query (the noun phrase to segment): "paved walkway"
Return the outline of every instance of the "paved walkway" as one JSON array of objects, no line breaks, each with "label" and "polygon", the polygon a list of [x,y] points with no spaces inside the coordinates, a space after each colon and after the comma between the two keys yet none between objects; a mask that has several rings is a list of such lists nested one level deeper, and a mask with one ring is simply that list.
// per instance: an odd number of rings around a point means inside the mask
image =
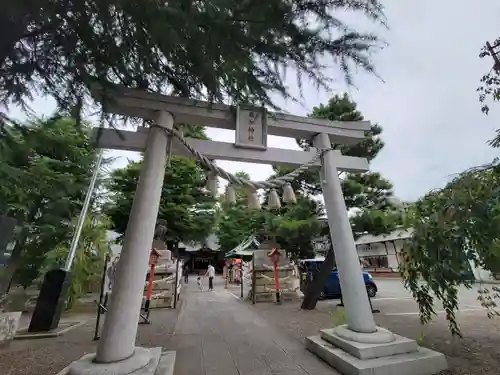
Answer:
[{"label": "paved walkway", "polygon": [[217,279],[214,292],[196,290],[196,280],[191,279],[189,285],[183,285],[183,306],[169,348],[177,351],[177,358],[175,375],[304,375],[334,375],[339,374],[330,367],[305,350],[304,343],[290,338],[276,328],[267,323],[251,305],[241,301],[224,289],[222,279]]}]

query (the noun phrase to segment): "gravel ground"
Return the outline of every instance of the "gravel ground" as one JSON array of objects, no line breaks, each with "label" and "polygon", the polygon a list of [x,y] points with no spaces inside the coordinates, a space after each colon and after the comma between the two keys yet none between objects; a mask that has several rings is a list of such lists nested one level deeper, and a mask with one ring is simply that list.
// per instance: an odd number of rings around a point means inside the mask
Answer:
[{"label": "gravel ground", "polygon": [[[26,340],[14,340],[6,349],[0,349],[0,375],[55,375],[71,362],[88,353],[95,351],[96,343],[92,341],[94,336],[95,314],[80,314],[71,314],[64,317],[65,320],[86,320],[85,324],[66,333],[62,336],[53,338]],[[140,325],[137,344],[145,347],[160,346],[167,347],[175,326],[181,306],[176,309],[164,309],[152,310],[150,318],[152,325]],[[21,326],[28,320],[23,319]]]},{"label": "gravel ground", "polygon": [[[421,345],[442,352],[447,356],[450,369],[441,373],[440,375],[498,375],[500,366],[500,352],[497,347],[500,340],[500,320],[489,320],[484,313],[475,311],[470,313],[464,312],[460,313],[459,321],[464,339],[452,337],[448,330],[446,321],[443,317],[439,317],[429,325],[422,327],[416,315],[410,315],[388,316],[380,314],[375,315],[377,324],[401,335],[418,340],[422,338]],[[299,307],[299,303],[295,302],[279,305],[262,303],[253,306],[266,319],[284,330],[289,334],[300,340],[307,336],[316,335],[319,329],[333,327],[336,308],[334,304],[319,303],[315,311],[302,311]]]},{"label": "gravel ground", "polygon": [[[415,339],[422,339],[422,345],[440,351],[447,355],[450,369],[439,375],[496,375],[500,366],[500,352],[497,348],[500,341],[500,320],[489,320],[482,311],[460,312],[459,319],[464,339],[455,338],[450,335],[444,318],[439,317],[432,323],[424,327],[420,326],[417,315],[391,315],[375,314],[377,324],[401,335]],[[86,324],[71,331],[60,337],[46,339],[13,341],[9,347],[0,350],[0,375],[54,375],[71,362],[90,352],[94,352],[96,343],[92,341],[96,315],[80,310],[78,314],[64,317],[69,320],[85,319]],[[302,311],[299,307],[299,302],[290,302],[279,305],[262,303],[252,306],[262,317],[283,330],[292,337],[301,340],[307,336],[317,334],[319,329],[335,326],[335,303],[320,302],[315,311]],[[153,324],[139,326],[138,345],[149,347],[156,346],[169,347],[170,339],[177,321],[178,314],[182,307],[182,302],[177,310],[165,309],[153,310],[151,316]],[[400,312],[404,313],[411,310],[409,303],[399,302],[389,302],[394,304],[382,311]],[[24,319],[20,326],[25,325],[30,320]]]}]

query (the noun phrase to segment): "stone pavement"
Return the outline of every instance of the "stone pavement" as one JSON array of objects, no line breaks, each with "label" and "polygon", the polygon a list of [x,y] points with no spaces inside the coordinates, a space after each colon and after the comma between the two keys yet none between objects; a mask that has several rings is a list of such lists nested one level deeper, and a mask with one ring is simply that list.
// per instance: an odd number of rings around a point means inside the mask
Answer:
[{"label": "stone pavement", "polygon": [[195,279],[190,279],[189,285],[184,284],[182,296],[183,305],[168,349],[177,351],[177,358],[175,375],[305,375],[337,375],[336,371],[305,350],[304,342],[291,338],[262,318],[254,307],[238,299],[232,294],[225,290],[222,278],[217,278],[214,292],[209,292],[197,290]]}]

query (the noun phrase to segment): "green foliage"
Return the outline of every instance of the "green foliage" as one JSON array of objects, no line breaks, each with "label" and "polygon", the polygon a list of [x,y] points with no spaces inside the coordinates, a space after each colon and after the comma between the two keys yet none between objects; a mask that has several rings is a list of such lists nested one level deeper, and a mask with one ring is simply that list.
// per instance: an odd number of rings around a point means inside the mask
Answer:
[{"label": "green foliage", "polygon": [[[322,104],[318,107],[314,107],[312,112],[309,116],[313,118],[324,119],[331,121],[364,121],[364,116],[357,110],[357,104],[349,98],[348,94],[344,93],[343,95],[335,95],[330,99],[326,105]],[[366,158],[371,162],[384,147],[384,143],[379,136],[382,132],[382,128],[378,124],[373,124],[366,137],[360,142],[354,145],[332,145],[334,149],[340,150],[344,155],[362,157]],[[299,140],[299,145],[303,148],[312,144],[306,140]]]},{"label": "green foliage", "polygon": [[419,335],[415,340],[417,344],[417,345],[422,346],[426,343],[427,336],[426,335],[424,331],[422,331],[424,330],[420,331]]},{"label": "green foliage", "polygon": [[294,258],[305,259],[314,257],[313,246],[312,241],[319,236],[321,228],[319,217],[322,216],[323,210],[322,206],[316,201],[307,197],[299,196],[296,204],[285,205],[279,211],[279,215],[275,218],[274,228],[270,228],[277,237],[277,241],[283,249],[286,249]]},{"label": "green foliage", "polygon": [[181,126],[183,133],[184,137],[196,138],[197,139],[207,140],[209,139],[206,134],[204,125],[200,125],[186,124],[188,125],[183,125]]},{"label": "green foliage", "polygon": [[[468,276],[471,262],[495,274],[500,271],[500,189],[500,166],[494,165],[490,167],[474,169],[462,173],[442,189],[433,191],[414,203],[407,223],[414,231],[412,238],[404,248],[403,254],[405,260],[402,265],[402,274],[406,284],[419,304],[421,324],[429,322],[435,313],[433,306],[435,299],[440,300],[444,307],[451,332],[460,336],[459,327],[454,313],[458,308],[458,288],[462,285],[471,288],[471,282]],[[483,304],[486,308],[496,307],[486,300]],[[425,283],[419,282],[420,274]]]},{"label": "green foliage", "polygon": [[491,290],[487,288],[483,287],[479,288],[477,300],[480,301],[482,307],[484,307],[487,313],[488,318],[492,319],[492,318],[500,316],[500,312],[497,310],[498,304],[497,302],[500,300],[500,288],[496,286],[491,286]]},{"label": "green foliage", "polygon": [[[166,167],[165,176],[162,191],[162,197],[158,214],[158,220],[166,220],[168,229],[167,236],[169,241],[176,242],[201,241],[207,238],[214,226],[216,214],[215,209],[215,200],[205,188],[206,180],[204,171],[196,165],[194,160],[181,157],[172,157],[170,165]],[[104,210],[110,218],[114,229],[119,233],[124,234],[128,223],[128,219],[141,169],[142,162],[131,162],[125,168],[113,170],[108,188],[110,192],[109,201]],[[205,136],[204,132],[199,133],[198,136]],[[196,135],[194,132],[188,135]]]},{"label": "green foliage", "polygon": [[392,209],[386,208],[385,210],[379,209],[366,209],[359,212],[351,217],[351,225],[353,233],[356,238],[366,233],[369,233],[373,235],[380,235],[387,234],[388,230],[403,224],[403,218],[404,212],[396,208]]},{"label": "green foliage", "polygon": [[[109,219],[104,216],[96,216],[98,217],[87,216],[83,226],[82,231],[71,270],[72,278],[72,282],[66,303],[66,308],[71,309],[79,298],[98,286],[102,277],[105,258],[109,251],[107,235],[107,231],[110,224]],[[60,244],[52,250],[47,253],[44,262],[44,271],[46,271],[63,266],[69,251],[70,241]]]},{"label": "green foliage", "polygon": [[250,236],[254,234],[254,223],[255,211],[251,211],[244,205],[229,205],[225,204],[220,214],[216,229],[216,233],[220,248],[225,251],[229,251],[233,249]]},{"label": "green foliage", "polygon": [[347,315],[345,309],[342,307],[337,307],[335,311],[336,312],[329,312],[330,316],[332,317],[333,323],[333,327],[336,327],[342,325],[347,324]]},{"label": "green foliage", "polygon": [[15,236],[16,244],[7,270],[2,276],[1,284],[5,286],[16,272],[15,281],[26,287],[37,277],[46,253],[70,238],[72,234],[71,221],[80,211],[96,158],[96,151],[89,145],[88,126],[84,123],[82,127],[76,128],[74,120],[57,116],[52,118],[36,120],[21,124],[10,124],[5,130],[0,155],[0,213],[17,218],[18,226]]},{"label": "green foliage", "polygon": [[84,1],[41,0],[34,2],[3,2],[0,6],[0,24],[5,32],[0,33],[0,100],[5,103],[9,98],[18,103],[36,91],[53,96],[65,107],[82,105],[89,85],[96,80],[119,83],[129,87],[142,87],[188,97],[205,95],[212,99],[220,101],[228,97],[237,102],[244,101],[271,104],[270,92],[277,92],[288,97],[288,90],[283,81],[283,70],[292,66],[300,77],[305,75],[320,85],[328,85],[328,80],[322,73],[323,65],[318,59],[323,56],[336,63],[351,83],[351,68],[355,66],[373,73],[369,54],[378,43],[376,36],[356,32],[335,16],[346,11],[361,13],[372,21],[384,23],[383,6],[376,0],[343,0],[339,1],[279,0],[260,1],[215,0],[200,2],[173,1],[163,2],[147,0],[141,2],[104,0]]}]

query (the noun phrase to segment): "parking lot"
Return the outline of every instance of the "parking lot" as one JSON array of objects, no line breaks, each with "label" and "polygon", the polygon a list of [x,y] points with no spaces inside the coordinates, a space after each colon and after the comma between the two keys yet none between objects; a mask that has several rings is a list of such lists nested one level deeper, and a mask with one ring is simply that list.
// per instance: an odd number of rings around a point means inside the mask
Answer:
[{"label": "parking lot", "polygon": [[[378,292],[376,297],[372,299],[373,308],[380,310],[380,314],[397,316],[412,315],[418,316],[418,306],[409,292],[405,289],[401,280],[397,279],[383,279],[375,279],[378,288]],[[478,294],[479,284],[475,284],[472,289],[462,287],[459,294],[460,305],[460,314],[485,314],[485,310],[477,299]],[[438,314],[444,314],[442,306],[437,300],[435,309]],[[320,303],[323,304],[336,304],[340,302],[339,300],[327,300]],[[488,286],[491,290],[491,285]]]},{"label": "parking lot", "polygon": [[[400,279],[384,278],[374,278],[378,288],[378,292],[375,298],[372,298],[372,305],[374,309],[381,310],[377,315],[398,316],[418,316],[418,305],[413,298],[408,290],[405,289],[403,283]],[[461,287],[459,294],[459,309],[458,314],[467,315],[479,315],[486,316],[485,310],[477,299],[478,295],[478,290],[481,286],[475,283],[471,289]],[[318,303],[325,308],[333,308],[341,301],[338,299],[326,299]],[[229,285],[229,292],[236,298],[240,299],[240,287],[236,285]],[[435,310],[438,315],[444,315],[444,310],[440,302],[436,298],[435,305]],[[482,285],[485,287],[491,289],[494,285]],[[248,290],[245,288],[245,296]]]},{"label": "parking lot", "polygon": [[[500,339],[500,317],[495,319],[489,319],[485,310],[477,299],[477,292],[480,286],[476,283],[470,291],[463,287],[460,291],[460,309],[455,316],[464,337],[452,336],[442,307],[437,300],[434,307],[438,316],[433,318],[431,322],[424,326],[420,324],[418,306],[399,279],[376,279],[379,291],[376,297],[372,299],[372,304],[375,309],[379,309],[380,313],[374,314],[375,321],[378,326],[386,328],[393,332],[418,341],[420,345],[442,352],[448,357],[449,370],[443,372],[439,375],[497,375],[500,367],[500,355],[497,350]],[[297,339],[301,341],[305,337],[317,334],[320,329],[329,328],[338,323],[337,308],[338,300],[325,300],[319,302],[314,310],[300,310],[300,302],[296,301],[279,305],[262,303],[252,306],[259,311],[262,317]],[[485,285],[491,290],[492,285]]]}]

